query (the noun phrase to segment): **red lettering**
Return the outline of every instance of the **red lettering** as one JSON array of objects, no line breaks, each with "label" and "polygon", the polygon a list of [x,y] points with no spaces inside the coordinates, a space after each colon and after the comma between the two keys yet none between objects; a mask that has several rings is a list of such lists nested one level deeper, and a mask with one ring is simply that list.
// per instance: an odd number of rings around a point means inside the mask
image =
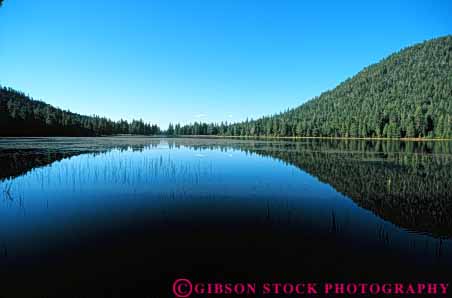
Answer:
[{"label": "red lettering", "polygon": [[392,291],[391,284],[383,284],[382,288],[382,292],[385,294],[391,294]]},{"label": "red lettering", "polygon": [[215,284],[215,288],[214,292],[217,294],[222,294],[223,292],[223,285],[221,283],[217,283]]},{"label": "red lettering", "polygon": [[307,286],[307,294],[317,294],[316,284],[314,283],[308,283]]},{"label": "red lettering", "polygon": [[264,283],[263,286],[263,294],[270,294],[271,292],[270,284],[266,283]]},{"label": "red lettering", "polygon": [[435,284],[430,284],[429,282],[428,287],[428,294],[436,294],[437,292],[437,285]]},{"label": "red lettering", "polygon": [[298,294],[303,294],[305,293],[304,289],[305,285],[303,284],[296,284],[295,288],[295,292]]},{"label": "red lettering", "polygon": [[442,294],[447,294],[447,289],[449,285],[450,284],[445,284],[441,283],[440,285],[442,292]]},{"label": "red lettering", "polygon": [[425,289],[426,288],[425,284],[421,283],[417,286],[418,293],[422,293]]},{"label": "red lettering", "polygon": [[346,286],[347,292],[349,294],[356,294],[357,292],[357,288],[356,284],[347,284],[347,288]]},{"label": "red lettering", "polygon": [[224,294],[232,294],[233,292],[231,285],[232,284],[225,284],[225,289]]},{"label": "red lettering", "polygon": [[329,283],[326,283],[324,287],[324,290],[325,294],[329,294],[330,290],[334,289],[333,288],[333,285]]},{"label": "red lettering", "polygon": [[401,294],[405,293],[403,291],[403,284],[401,284],[397,283],[396,285],[395,283],[395,289],[394,294]]},{"label": "red lettering", "polygon": [[287,283],[283,285],[283,290],[284,294],[292,294],[294,290],[294,289],[293,285],[289,283]]},{"label": "red lettering", "polygon": [[379,294],[380,292],[380,285],[378,284],[371,284],[369,289],[371,294]]},{"label": "red lettering", "polygon": [[204,284],[200,283],[196,284],[195,283],[194,289],[195,293],[200,294],[204,294],[205,288],[204,289]]},{"label": "red lettering", "polygon": [[344,292],[344,284],[335,284],[335,294],[344,294],[345,290]]}]

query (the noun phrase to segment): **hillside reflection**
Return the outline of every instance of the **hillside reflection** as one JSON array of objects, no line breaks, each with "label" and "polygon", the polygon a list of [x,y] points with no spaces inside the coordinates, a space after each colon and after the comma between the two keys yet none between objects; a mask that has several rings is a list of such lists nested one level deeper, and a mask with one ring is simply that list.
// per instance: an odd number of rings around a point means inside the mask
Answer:
[{"label": "hillside reflection", "polygon": [[452,238],[452,142],[403,142],[371,141],[312,140],[294,141],[265,141],[201,139],[163,139],[161,140],[143,141],[131,143],[127,141],[111,142],[94,147],[82,143],[77,145],[58,142],[47,144],[45,148],[30,148],[9,143],[0,147],[0,180],[7,180],[24,174],[34,168],[45,166],[60,160],[85,153],[98,154],[114,149],[139,151],[154,148],[163,143],[174,149],[185,147],[195,150],[213,149],[222,151],[237,150],[281,160],[302,170],[316,177],[321,181],[330,185],[362,207],[371,211],[380,217],[408,230],[432,235],[439,238]]}]

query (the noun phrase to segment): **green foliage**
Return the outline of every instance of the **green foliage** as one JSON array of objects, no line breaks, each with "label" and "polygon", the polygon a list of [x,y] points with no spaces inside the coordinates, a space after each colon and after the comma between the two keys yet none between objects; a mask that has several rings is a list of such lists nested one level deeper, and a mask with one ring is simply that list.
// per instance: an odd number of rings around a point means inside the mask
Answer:
[{"label": "green foliage", "polygon": [[179,134],[212,134],[242,136],[281,136],[290,137],[294,136],[311,137],[379,137],[398,138],[402,137],[419,138],[452,138],[452,36],[447,36],[412,46],[390,56],[376,64],[367,67],[352,78],[348,79],[332,90],[324,93],[297,108],[272,116],[230,125],[216,124],[207,133],[206,124],[197,123],[185,126]]},{"label": "green foliage", "polygon": [[134,120],[130,123],[124,120],[116,121],[97,116],[85,116],[62,110],[54,107],[43,102],[34,100],[22,93],[9,88],[0,88],[0,136],[91,136],[121,134],[137,134],[146,135],[157,134],[161,131],[158,126],[145,123],[141,120]]}]

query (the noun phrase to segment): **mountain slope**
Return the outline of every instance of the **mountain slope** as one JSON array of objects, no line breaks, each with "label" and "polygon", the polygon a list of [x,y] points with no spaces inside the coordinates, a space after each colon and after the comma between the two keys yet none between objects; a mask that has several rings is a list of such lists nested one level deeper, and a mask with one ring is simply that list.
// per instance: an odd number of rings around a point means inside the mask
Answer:
[{"label": "mountain slope", "polygon": [[[355,76],[338,85],[335,89],[328,91],[296,108],[277,115],[231,125],[215,125],[208,130],[214,134],[235,135],[300,136],[365,137],[388,137],[392,138],[409,137],[433,137],[437,138],[452,137],[452,35],[427,41],[410,47],[389,56],[378,63],[365,68]],[[181,129],[182,133],[194,131],[189,125]],[[197,128],[209,126],[197,124]]]},{"label": "mountain slope", "polygon": [[321,96],[290,112],[285,115],[281,115],[279,119],[296,119],[300,124],[299,131],[307,135],[323,135],[363,137],[423,137],[430,136],[441,137],[450,136],[452,121],[452,35],[419,44],[392,55],[380,62],[365,69],[330,92],[325,92]]},{"label": "mountain slope", "polygon": [[160,130],[158,126],[145,123],[142,120],[129,122],[123,120],[119,121],[113,121],[104,117],[92,116],[86,116],[59,109],[43,102],[34,100],[22,93],[9,88],[0,88],[0,136],[90,136],[120,134],[158,134]]},{"label": "mountain slope", "polygon": [[[342,83],[333,90],[324,93],[318,97],[293,110],[271,118],[275,122],[279,122],[271,133],[280,135],[363,137],[452,137],[452,36],[447,36],[412,46],[392,55],[378,63],[367,67],[355,76]],[[260,119],[254,125],[265,125],[266,119]]]}]

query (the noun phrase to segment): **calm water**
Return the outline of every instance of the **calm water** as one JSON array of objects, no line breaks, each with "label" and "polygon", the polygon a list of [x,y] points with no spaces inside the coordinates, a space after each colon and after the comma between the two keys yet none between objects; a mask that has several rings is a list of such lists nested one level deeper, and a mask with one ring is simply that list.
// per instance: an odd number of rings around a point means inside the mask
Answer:
[{"label": "calm water", "polygon": [[452,261],[452,143],[422,143],[306,140],[300,141],[272,141],[121,138],[77,139],[54,138],[50,139],[0,139],[0,262],[8,287],[6,293],[23,292],[25,283],[33,294],[85,293],[96,295],[108,293],[168,293],[173,279],[180,276],[207,280],[260,279],[363,280],[450,280]]}]

